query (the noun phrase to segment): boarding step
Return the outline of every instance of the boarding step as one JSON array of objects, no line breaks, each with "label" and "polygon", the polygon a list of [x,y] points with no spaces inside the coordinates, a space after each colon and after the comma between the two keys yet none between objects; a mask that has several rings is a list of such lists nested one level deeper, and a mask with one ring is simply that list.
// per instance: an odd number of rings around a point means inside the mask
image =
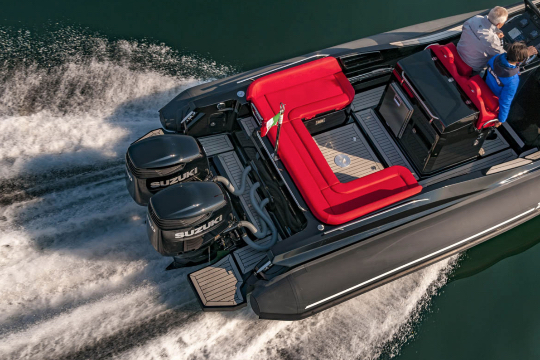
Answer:
[{"label": "boarding step", "polygon": [[206,155],[211,156],[221,153],[233,150],[234,148],[232,143],[227,135],[212,135],[214,136],[209,136],[198,138],[198,139],[202,145]]},{"label": "boarding step", "polygon": [[384,169],[384,167],[370,147],[367,141],[356,124],[350,124],[322,133],[313,137],[324,157],[340,182],[346,182],[351,181]]},{"label": "boarding step", "polygon": [[414,170],[388,132],[373,110],[370,109],[358,112],[355,115],[356,119],[362,128],[374,144],[386,163],[390,166],[398,165],[403,166],[409,169],[418,180],[418,177]]},{"label": "boarding step", "polygon": [[373,108],[377,106],[383,94],[385,87],[381,86],[379,87],[356,94],[353,101],[352,106],[353,111],[360,111],[366,109]]},{"label": "boarding step", "polygon": [[517,155],[511,148],[497,153],[463,165],[435,176],[426,179],[419,182],[422,186],[427,187],[455,177],[471,173],[475,171],[486,169],[512,160],[517,159]]},{"label": "boarding step", "polygon": [[189,279],[197,295],[204,310],[212,310],[212,308],[235,307],[244,306],[246,302],[241,292],[241,287],[243,283],[242,276],[237,267],[232,256],[228,255],[212,265],[206,267],[193,273],[189,274]]}]

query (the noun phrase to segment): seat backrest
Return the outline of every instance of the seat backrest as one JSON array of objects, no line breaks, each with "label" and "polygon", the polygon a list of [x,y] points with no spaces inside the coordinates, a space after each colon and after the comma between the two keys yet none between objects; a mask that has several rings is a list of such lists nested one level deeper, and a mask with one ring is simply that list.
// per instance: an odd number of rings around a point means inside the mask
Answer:
[{"label": "seat backrest", "polygon": [[472,74],[472,68],[465,63],[460,56],[455,45],[452,43],[450,43],[445,46],[448,50],[450,50],[453,55],[454,60],[454,64],[456,67],[457,71],[460,75],[465,77],[470,78]]},{"label": "seat backrest", "polygon": [[463,77],[467,79],[471,77],[472,73],[472,68],[465,63],[461,58],[458,53],[457,49],[453,43],[450,43],[446,45],[433,45],[429,47],[437,58],[440,60],[443,65],[457,81],[459,77]]},{"label": "seat backrest", "polygon": [[471,100],[479,109],[481,111],[486,108],[483,100],[482,97],[482,91],[480,87],[477,82],[473,80],[469,80],[467,84],[468,88],[468,94],[467,94]]},{"label": "seat backrest", "polygon": [[[476,125],[477,129],[481,129],[485,123],[496,118],[498,115],[498,110],[499,106],[498,99],[487,85],[481,78],[480,76],[476,75],[467,81],[467,94],[468,96],[478,109],[480,111],[480,115]],[[488,124],[489,127],[495,124]]]},{"label": "seat backrest", "polygon": [[247,89],[246,98],[249,101],[265,94],[278,91],[323,77],[342,72],[341,68],[337,59],[333,57],[329,56],[324,58],[312,61],[308,63],[296,66],[267,75],[260,78],[251,83]]},{"label": "seat backrest", "polygon": [[455,64],[455,60],[454,55],[451,50],[444,46],[438,45],[434,45],[429,47],[433,53],[454,78],[459,75]]}]

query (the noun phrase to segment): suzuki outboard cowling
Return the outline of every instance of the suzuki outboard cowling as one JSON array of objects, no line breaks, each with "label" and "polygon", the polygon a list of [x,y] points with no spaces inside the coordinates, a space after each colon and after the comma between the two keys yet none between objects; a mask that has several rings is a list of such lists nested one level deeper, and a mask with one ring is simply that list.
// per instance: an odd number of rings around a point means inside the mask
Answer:
[{"label": "suzuki outboard cowling", "polygon": [[151,243],[158,252],[165,256],[175,256],[175,262],[194,263],[208,260],[208,249],[216,238],[234,223],[230,200],[226,192],[221,185],[213,182],[186,182],[163,190],[152,197],[148,206],[147,223],[147,230]]},{"label": "suzuki outboard cowling", "polygon": [[126,154],[126,184],[131,197],[140,205],[147,205],[150,198],[159,191],[172,185],[186,181],[206,180],[210,174],[207,157],[196,139],[190,136],[175,134],[166,134],[159,128],[147,134],[130,145]]}]

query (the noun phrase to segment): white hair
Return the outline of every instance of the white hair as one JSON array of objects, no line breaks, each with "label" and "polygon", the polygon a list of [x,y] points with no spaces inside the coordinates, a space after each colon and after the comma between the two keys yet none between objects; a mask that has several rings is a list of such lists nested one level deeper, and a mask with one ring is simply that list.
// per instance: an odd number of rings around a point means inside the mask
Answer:
[{"label": "white hair", "polygon": [[492,24],[496,25],[501,24],[506,22],[508,18],[508,11],[503,7],[497,6],[492,9],[491,10],[488,15],[488,18]]}]

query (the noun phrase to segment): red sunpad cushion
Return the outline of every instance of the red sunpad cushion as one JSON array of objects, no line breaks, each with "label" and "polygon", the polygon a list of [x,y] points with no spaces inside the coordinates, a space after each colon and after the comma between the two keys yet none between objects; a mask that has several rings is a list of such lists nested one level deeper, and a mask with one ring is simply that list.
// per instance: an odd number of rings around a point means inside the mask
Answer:
[{"label": "red sunpad cushion", "polygon": [[311,118],[318,114],[333,110],[339,110],[349,105],[354,99],[354,89],[342,72],[337,59],[331,57],[327,57],[264,76],[254,81],[248,88],[246,98],[253,103],[265,122],[278,113],[280,102],[285,104],[284,122],[296,119]]},{"label": "red sunpad cushion", "polygon": [[[353,88],[344,74],[335,58],[329,57],[262,77],[251,84],[247,92],[247,99],[252,102],[265,121],[278,114],[280,102],[285,104],[284,124],[281,129],[279,155],[286,168],[315,217],[327,224],[338,225],[377,210],[420,192],[422,188],[416,181],[408,169],[397,166],[392,167],[348,183],[340,183],[302,121],[328,111],[343,109],[353,101],[355,92]],[[273,127],[268,135],[271,142],[275,144],[277,128]]]}]

